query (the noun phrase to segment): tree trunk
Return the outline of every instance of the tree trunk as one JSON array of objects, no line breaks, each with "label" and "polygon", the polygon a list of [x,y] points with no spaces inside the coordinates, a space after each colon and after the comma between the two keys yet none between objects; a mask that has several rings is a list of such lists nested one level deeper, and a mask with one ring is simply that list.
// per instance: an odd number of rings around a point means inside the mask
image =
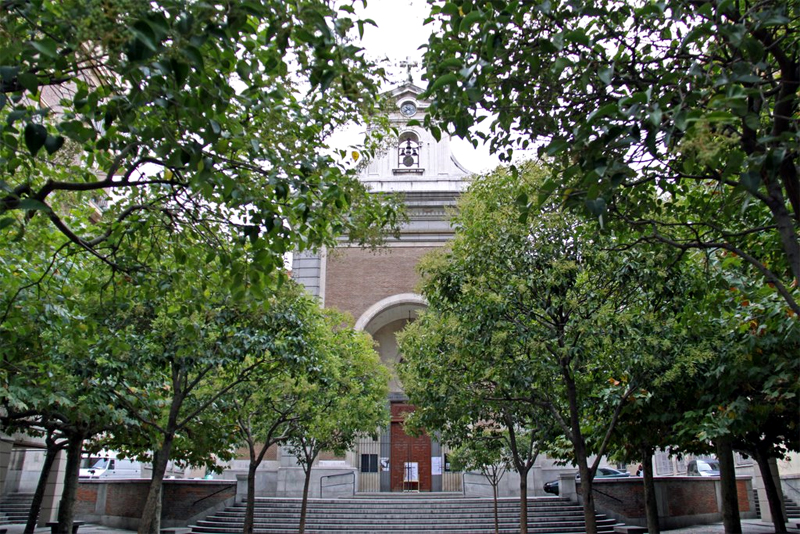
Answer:
[{"label": "tree trunk", "polygon": [[82,445],[84,440],[85,435],[79,431],[69,436],[66,450],[67,454],[64,483],[64,487],[61,500],[59,505],[57,534],[71,534],[72,532],[74,517],[74,506],[79,478],[82,449]]},{"label": "tree trunk", "polygon": [[45,492],[47,486],[47,482],[53,465],[60,451],[64,448],[64,444],[58,444],[52,441],[48,435],[47,444],[47,448],[40,476],[33,497],[26,525],[22,534],[33,534],[36,528],[37,522]]},{"label": "tree trunk", "polygon": [[648,534],[660,534],[658,511],[654,481],[653,466],[653,450],[649,447],[643,447],[643,471],[644,493],[645,506]]},{"label": "tree trunk", "polygon": [[255,489],[255,482],[256,470],[258,466],[255,462],[251,460],[248,470],[246,504],[243,534],[253,534],[254,524],[254,511]]},{"label": "tree trunk", "polygon": [[763,452],[759,446],[759,444],[755,444],[755,452],[754,456],[759,468],[764,484],[772,520],[776,534],[782,534],[787,532],[786,525],[786,519],[782,504],[782,494],[775,483],[768,455]]},{"label": "tree trunk", "polygon": [[724,529],[726,534],[741,534],[742,532],[739,510],[736,484],[735,469],[732,446],[729,438],[721,438],[716,441],[717,455],[720,466],[721,492]]},{"label": "tree trunk", "polygon": [[498,501],[498,488],[497,490],[498,481],[496,481],[492,484],[493,490],[493,498],[494,516],[495,530],[495,534],[499,534],[499,524]]},{"label": "tree trunk", "polygon": [[313,461],[309,462],[305,469],[305,477],[303,491],[300,520],[299,529],[299,534],[304,534],[304,530],[306,521],[307,506],[312,466]]},{"label": "tree trunk", "polygon": [[[778,181],[773,180],[767,183],[767,189],[769,196],[769,200],[767,205],[771,212],[781,240],[781,243],[789,263],[792,273],[796,279],[800,278],[800,244],[795,229],[796,222],[787,209],[781,185]],[[796,174],[793,163],[791,165],[791,172]],[[796,310],[797,305],[793,306],[789,303],[792,308]],[[789,165],[784,169],[789,170]]]},{"label": "tree trunk", "polygon": [[590,470],[587,464],[585,449],[581,447],[582,459],[579,459],[579,470],[581,478],[581,494],[583,501],[583,506],[585,525],[585,530],[586,534],[597,534],[597,527],[594,506],[592,476],[591,478]]},{"label": "tree trunk", "polygon": [[162,492],[162,486],[170,456],[173,436],[166,437],[159,451],[154,453],[153,462],[153,471],[147,498],[138,530],[138,534],[160,534],[160,519]]},{"label": "tree trunk", "polygon": [[571,439],[581,478],[581,492],[583,500],[583,508],[586,534],[597,534],[597,528],[592,488],[592,478],[587,462],[586,445],[580,426],[580,410],[577,399],[577,391],[574,380],[567,365],[563,361],[561,373],[566,388],[569,407]]},{"label": "tree trunk", "polygon": [[527,534],[528,530],[528,510],[527,503],[528,505],[527,490],[527,478],[528,470],[522,470],[519,472],[520,480],[519,486],[520,488],[520,534]]}]

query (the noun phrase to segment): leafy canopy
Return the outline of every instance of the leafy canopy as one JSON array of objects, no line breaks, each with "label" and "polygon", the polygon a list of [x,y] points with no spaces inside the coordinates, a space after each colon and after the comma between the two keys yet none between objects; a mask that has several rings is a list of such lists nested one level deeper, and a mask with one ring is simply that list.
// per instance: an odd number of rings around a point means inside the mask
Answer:
[{"label": "leafy canopy", "polygon": [[[591,214],[605,224],[615,221],[637,230],[628,241],[658,241],[680,248],[722,249],[735,253],[798,314],[796,280],[800,278],[800,247],[797,230],[800,213],[800,183],[798,179],[798,107],[800,100],[800,44],[797,25],[800,4],[795,0],[756,3],[721,1],[618,2],[613,0],[585,3],[556,0],[525,2],[454,0],[429,0],[433,30],[425,57],[428,91],[433,101],[426,122],[472,140],[488,139],[494,152],[509,160],[516,149],[538,147],[540,156],[553,159],[553,173],[536,197],[524,201],[532,211],[551,195],[565,205]],[[482,131],[472,128],[484,121]]]},{"label": "leafy canopy", "polygon": [[[203,236],[224,265],[231,262],[223,244],[252,243],[255,268],[267,274],[282,266],[285,253],[326,244],[336,235],[391,221],[395,213],[377,197],[367,195],[344,156],[358,158],[360,153],[333,152],[326,143],[332,131],[346,122],[364,120],[376,105],[376,80],[350,33],[370,22],[353,18],[353,7],[320,0],[209,3],[172,0],[145,2],[130,0],[5,1],[0,45],[0,232],[34,241],[32,219],[45,217],[74,248],[84,249],[115,270],[131,274],[149,265],[148,257],[128,255],[131,242],[159,219],[169,222],[177,233],[188,228]],[[89,204],[108,209],[103,215],[70,209]]]}]

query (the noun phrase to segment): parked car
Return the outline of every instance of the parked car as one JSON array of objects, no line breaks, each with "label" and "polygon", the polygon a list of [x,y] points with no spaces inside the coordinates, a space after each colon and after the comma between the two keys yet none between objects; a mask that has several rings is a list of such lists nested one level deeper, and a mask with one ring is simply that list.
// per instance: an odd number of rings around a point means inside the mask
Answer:
[{"label": "parked car", "polygon": [[687,465],[687,476],[698,476],[707,477],[720,475],[719,466],[719,462],[714,459],[708,459],[704,460],[692,460]]},{"label": "parked car", "polygon": [[[602,478],[621,478],[631,476],[628,472],[606,467],[599,467],[594,477],[595,479]],[[544,491],[555,495],[559,495],[559,480],[554,480],[545,483],[543,487]],[[576,474],[576,480],[580,480],[580,474]]]}]

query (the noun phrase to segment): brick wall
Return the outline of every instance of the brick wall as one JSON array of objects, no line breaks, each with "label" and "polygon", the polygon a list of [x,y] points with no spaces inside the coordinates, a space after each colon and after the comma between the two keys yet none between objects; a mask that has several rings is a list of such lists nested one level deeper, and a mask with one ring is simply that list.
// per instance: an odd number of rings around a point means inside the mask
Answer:
[{"label": "brick wall", "polygon": [[372,305],[387,297],[403,293],[416,292],[419,277],[416,271],[416,266],[422,256],[435,249],[431,247],[398,247],[383,249],[378,254],[358,248],[344,248],[338,249],[329,254],[326,267],[325,303],[327,307],[333,307],[351,313],[356,320]]},{"label": "brick wall", "polygon": [[707,514],[714,514],[720,511],[718,507],[715,488],[717,481],[714,479],[701,477],[696,479],[686,480],[680,478],[673,480],[660,478],[659,482],[666,491],[667,499],[667,514],[671,516]]},{"label": "brick wall", "polygon": [[[659,508],[659,521],[662,529],[680,528],[691,525],[717,522],[723,520],[719,501],[719,478],[691,477],[659,477],[655,480],[656,490],[656,498]],[[593,485],[596,510],[629,524],[642,526],[646,525],[643,478],[638,477],[612,479],[596,479]],[[737,478],[737,493],[741,518],[751,518],[756,516],[751,504],[752,483],[750,478]],[[580,493],[580,484],[576,489]]]},{"label": "brick wall", "polygon": [[95,484],[86,484],[80,483],[77,492],[74,512],[77,517],[87,514],[93,514],[96,508],[99,486]]},{"label": "brick wall", "polygon": [[[264,461],[271,460],[278,460],[278,445],[271,445],[267,450],[263,459]],[[235,450],[235,459],[240,460],[249,460],[249,449],[247,446],[243,446]],[[256,443],[256,452],[260,451],[263,446],[263,443]]]},{"label": "brick wall", "polygon": [[[79,485],[76,502],[76,518],[119,528],[136,529],[143,510],[149,487],[149,480],[98,480],[82,481]],[[163,502],[166,503],[162,511],[162,525],[166,527],[175,526],[183,526],[191,520],[223,505],[235,497],[236,489],[236,481],[208,480],[165,480],[163,487]]]}]

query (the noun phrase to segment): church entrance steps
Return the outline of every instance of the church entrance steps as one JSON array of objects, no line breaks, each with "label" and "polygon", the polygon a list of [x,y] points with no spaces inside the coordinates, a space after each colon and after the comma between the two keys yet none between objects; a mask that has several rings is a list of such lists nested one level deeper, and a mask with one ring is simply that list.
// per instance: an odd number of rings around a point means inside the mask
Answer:
[{"label": "church entrance steps", "polygon": [[33,499],[33,493],[16,493],[4,496],[0,502],[0,525],[11,524],[26,524]]},{"label": "church entrance steps", "polygon": [[[494,532],[494,512],[492,498],[447,497],[417,494],[385,494],[376,498],[310,499],[305,529],[308,534],[387,534],[392,533],[415,534],[489,534]],[[585,532],[582,508],[569,501],[553,497],[528,499],[529,533],[534,534],[579,534]],[[255,523],[255,534],[295,534],[299,523],[301,500],[283,498],[261,499],[256,500]],[[203,520],[191,527],[193,534],[232,534],[242,532],[245,504],[238,504]],[[518,533],[519,499],[503,498],[498,500],[498,514],[501,534]],[[613,533],[615,521],[598,514],[599,532]]]}]

